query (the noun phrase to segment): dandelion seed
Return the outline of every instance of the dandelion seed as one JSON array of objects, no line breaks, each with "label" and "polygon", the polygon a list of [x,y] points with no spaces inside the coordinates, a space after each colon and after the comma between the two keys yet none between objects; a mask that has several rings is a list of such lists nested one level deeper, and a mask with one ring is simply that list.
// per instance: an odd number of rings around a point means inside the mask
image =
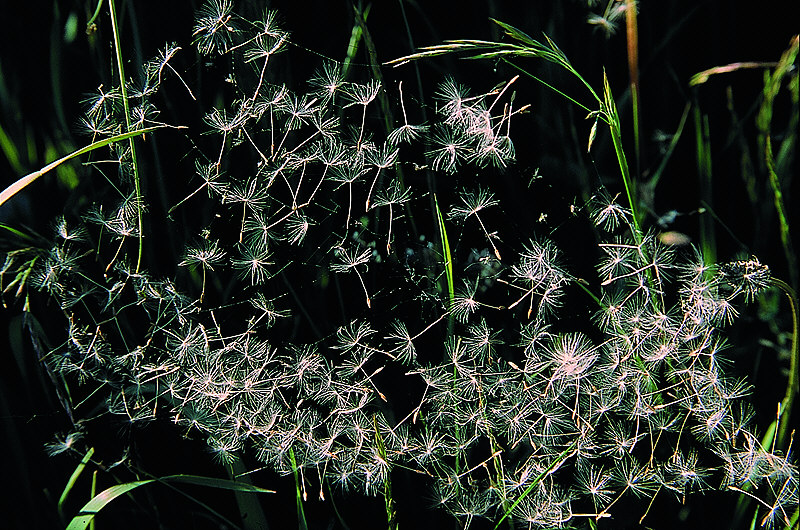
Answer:
[{"label": "dandelion seed", "polygon": [[177,265],[187,267],[200,266],[202,270],[202,284],[200,300],[202,302],[205,290],[206,270],[214,271],[214,267],[224,262],[226,254],[219,246],[219,242],[205,239],[198,243],[187,248],[182,261]]},{"label": "dandelion seed", "polygon": [[494,199],[494,195],[486,190],[479,187],[477,193],[467,192],[462,192],[460,195],[463,205],[454,206],[448,214],[448,218],[457,220],[462,222],[472,216],[476,217],[486,237],[493,249],[497,259],[501,260],[500,254],[484,224],[478,213],[482,210],[489,207],[497,205],[498,201]]},{"label": "dandelion seed", "polygon": [[215,460],[221,464],[230,465],[238,459],[237,452],[241,450],[242,443],[233,436],[228,434],[220,436],[211,435],[208,440],[208,444]]},{"label": "dandelion seed", "polygon": [[338,247],[334,250],[340,263],[333,263],[329,266],[333,272],[340,273],[344,273],[353,270],[359,279],[365,295],[367,306],[371,308],[371,300],[368,293],[362,276],[357,267],[362,264],[366,264],[370,261],[372,254],[371,249],[365,249],[359,253],[355,251],[348,251],[342,247]]},{"label": "dandelion seed", "polygon": [[541,297],[538,306],[539,311],[544,313],[553,312],[560,306],[560,299],[563,292],[563,288],[570,277],[560,268],[560,252],[551,241],[540,242],[530,241],[525,247],[518,264],[512,266],[512,277],[529,283],[530,286],[522,296],[507,308],[512,309],[530,296],[530,302],[528,313],[529,319],[533,311],[533,295],[538,292]]},{"label": "dandelion seed", "polygon": [[444,102],[444,106],[438,111],[445,116],[447,121],[451,123],[463,123],[468,122],[472,114],[473,110],[469,105],[479,98],[471,97],[467,88],[463,85],[456,82],[451,78],[447,78],[444,82],[440,84],[434,97]]},{"label": "dandelion seed", "polygon": [[446,173],[455,173],[459,160],[465,160],[469,154],[469,143],[468,139],[449,126],[443,125],[435,126],[430,139],[432,144],[437,147],[427,152],[426,156],[433,159],[430,163],[431,167],[434,171],[443,171]]},{"label": "dandelion seed", "polygon": [[606,9],[602,15],[592,14],[587,17],[587,23],[601,29],[605,34],[606,38],[608,38],[616,33],[619,20],[624,17],[628,6],[623,2],[618,3],[612,2],[608,2]]},{"label": "dandelion seed", "polygon": [[296,209],[286,220],[284,227],[285,231],[284,237],[290,244],[299,245],[303,242],[313,222],[310,218],[306,216]]},{"label": "dandelion seed", "polygon": [[372,206],[374,208],[389,206],[389,218],[387,240],[386,249],[387,255],[391,253],[393,218],[393,209],[394,205],[400,205],[408,202],[411,198],[411,190],[408,188],[402,189],[399,180],[393,180],[389,185],[387,189],[379,191],[376,195],[376,199]]},{"label": "dandelion seed", "polygon": [[232,4],[230,0],[207,0],[198,12],[193,30],[193,35],[199,52],[204,55],[215,53],[222,54],[227,52],[232,42],[232,35],[236,33],[238,29],[232,20]]},{"label": "dandelion seed", "polygon": [[[281,99],[277,104],[277,109],[282,112],[287,114],[290,118],[283,125],[287,131],[295,130],[310,122],[314,116],[319,111],[318,102],[316,98],[309,99],[308,96],[297,97],[296,95],[291,94]],[[286,136],[281,143],[281,145],[285,142]],[[276,150],[280,153],[280,147]]]},{"label": "dandelion seed", "polygon": [[578,485],[580,492],[591,497],[594,504],[595,510],[599,510],[600,506],[607,504],[612,498],[613,491],[609,486],[611,478],[609,474],[602,469],[592,464],[588,464],[580,467],[576,476],[576,484]]},{"label": "dandelion seed", "polygon": [[750,259],[737,261],[724,264],[720,268],[720,274],[721,278],[735,288],[734,294],[743,293],[746,301],[755,300],[760,293],[770,287],[772,283],[771,273],[768,267],[760,263],[757,258],[751,257]]},{"label": "dandelion seed", "polygon": [[345,90],[345,95],[352,101],[346,106],[357,105],[363,106],[361,124],[359,131],[359,135],[356,144],[357,149],[360,149],[364,133],[366,110],[367,105],[373,101],[380,91],[381,87],[380,82],[373,80],[369,80],[366,84],[352,83],[348,85]]},{"label": "dandelion seed", "polygon": [[611,472],[612,478],[615,484],[623,487],[625,491],[630,491],[638,498],[650,496],[657,490],[658,486],[654,470],[636,462],[630,457],[625,457]]},{"label": "dandelion seed", "polygon": [[88,234],[86,230],[83,226],[71,227],[67,222],[64,216],[59,216],[55,221],[54,226],[56,235],[67,243],[69,241],[78,243],[78,242],[85,242]]},{"label": "dandelion seed", "polygon": [[551,343],[546,351],[546,355],[549,361],[552,372],[550,383],[559,382],[574,383],[587,376],[589,370],[595,363],[599,356],[596,348],[585,335],[578,333],[570,333],[557,336]]},{"label": "dandelion seed", "polygon": [[333,165],[333,171],[332,180],[340,183],[339,187],[347,183],[348,188],[348,208],[344,230],[344,234],[340,247],[346,239],[349,230],[352,210],[352,184],[369,171],[360,164]]},{"label": "dandelion seed", "polygon": [[367,153],[366,162],[367,163],[376,167],[377,171],[368,192],[365,205],[365,211],[370,210],[370,200],[375,186],[382,170],[390,167],[395,164],[400,149],[391,149],[388,144],[384,144],[380,149],[373,151]]},{"label": "dandelion seed", "polygon": [[209,197],[222,197],[226,196],[229,190],[229,184],[223,179],[224,173],[220,172],[219,165],[214,163],[208,164],[203,164],[199,160],[194,162],[196,173],[204,182],[194,191],[169,209],[167,213],[170,214],[182,204],[202,190],[207,188]]},{"label": "dandelion seed", "polygon": [[467,335],[464,339],[465,348],[469,356],[473,358],[476,363],[493,362],[493,357],[497,346],[503,344],[503,341],[499,338],[500,332],[492,330],[488,327],[485,319],[481,319],[480,323],[476,325],[472,325],[467,328]]},{"label": "dandelion seed", "polygon": [[486,135],[471,158],[483,167],[490,165],[494,167],[501,168],[507,167],[509,161],[513,161],[515,157],[515,152],[513,144],[511,140],[508,136],[491,134],[491,136]]},{"label": "dandelion seed", "polygon": [[268,198],[268,194],[267,190],[255,176],[244,182],[235,184],[228,189],[227,193],[223,198],[223,203],[233,203],[240,202],[242,205],[241,228],[238,242],[242,243],[248,208],[252,211],[257,211],[265,203]]},{"label": "dandelion seed", "polygon": [[409,125],[404,101],[401,81],[399,85],[400,100],[404,123],[401,127],[395,129],[388,135],[387,140],[391,145],[396,146],[405,142],[411,143],[429,129],[426,125]]},{"label": "dandelion seed", "polygon": [[67,452],[76,451],[76,446],[83,438],[83,434],[76,431],[75,432],[71,432],[64,436],[57,434],[55,437],[56,441],[51,443],[45,444],[45,450],[48,456],[52,457]]},{"label": "dandelion seed", "polygon": [[617,204],[616,200],[620,194],[618,194],[612,199],[604,189],[590,200],[590,206],[591,218],[595,225],[601,227],[607,232],[611,232],[621,225],[629,226],[631,223],[629,211]]},{"label": "dandelion seed", "polygon": [[215,108],[204,116],[203,120],[209,127],[227,135],[233,133],[243,126],[249,117],[245,111],[244,107],[240,106],[237,112],[229,116],[226,109],[219,109]]},{"label": "dandelion seed", "polygon": [[252,285],[261,284],[270,277],[267,267],[274,264],[270,259],[270,255],[265,246],[261,246],[242,244],[240,247],[238,256],[232,257],[231,260],[233,267],[240,270],[240,277],[244,279],[249,279]]},{"label": "dandelion seed", "polygon": [[334,100],[335,96],[345,85],[345,78],[342,72],[342,68],[336,63],[331,61],[324,62],[321,70],[318,70],[308,83],[317,90],[316,94],[323,99],[323,104]]}]

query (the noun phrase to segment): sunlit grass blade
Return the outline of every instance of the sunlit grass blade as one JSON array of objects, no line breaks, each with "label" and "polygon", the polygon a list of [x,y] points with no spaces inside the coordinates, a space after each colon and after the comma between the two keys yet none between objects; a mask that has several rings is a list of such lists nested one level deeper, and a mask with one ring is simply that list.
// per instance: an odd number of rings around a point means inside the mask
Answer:
[{"label": "sunlit grass blade", "polygon": [[57,510],[60,518],[63,522],[65,519],[63,511],[65,501],[81,474],[82,474],[94,453],[94,448],[92,447],[87,452],[71,475],[57,503]]},{"label": "sunlit grass blade", "polygon": [[[1,123],[0,125],[0,149],[3,153],[14,171],[21,173],[23,169],[22,163],[21,163],[18,149],[14,143],[5,131]],[[0,75],[2,75],[2,71],[0,71]]]},{"label": "sunlit grass blade", "polygon": [[[712,181],[713,170],[712,165],[713,156],[711,150],[710,132],[709,128],[708,117],[701,112],[699,105],[695,102],[694,115],[695,142],[697,165],[697,171],[701,196],[701,201],[713,208]],[[700,244],[703,256],[707,264],[715,263],[717,259],[715,229],[714,220],[709,216],[701,216],[700,221]]]},{"label": "sunlit grass blade", "polygon": [[[0,206],[30,184],[45,174],[51,171],[63,163],[86,153],[108,145],[113,143],[122,141],[160,129],[169,127],[165,125],[158,125],[120,134],[101,140],[94,142],[63,157],[45,166],[41,169],[33,172],[19,179],[0,193]],[[174,127],[177,128],[185,128],[183,127]]]},{"label": "sunlit grass blade", "polygon": [[[444,221],[436,196],[434,194],[434,206],[435,208],[444,261],[444,269],[447,285],[448,307],[452,307],[455,298],[454,279],[453,267],[451,251]],[[452,335],[454,322],[451,314],[448,320],[448,335]]]},{"label": "sunlit grass blade", "polygon": [[172,475],[159,478],[129,482],[110,487],[98,494],[82,507],[78,515],[73,518],[66,530],[82,530],[88,527],[98,513],[111,502],[117,498],[143,486],[155,483],[188,484],[227,490],[257,493],[275,493],[274,491],[243,483],[219,478],[190,475]]},{"label": "sunlit grass blade", "polygon": [[573,443],[558,455],[528,486],[512,505],[506,509],[503,515],[495,525],[493,530],[497,530],[505,519],[509,516],[520,502],[531,493],[538,484],[551,473],[562,465],[571,455],[580,442],[577,438]]},{"label": "sunlit grass blade", "polygon": [[301,491],[301,484],[302,478],[300,476],[293,448],[289,448],[289,456],[292,467],[292,471],[295,484],[295,493],[297,516],[297,526],[299,530],[307,530],[308,526],[305,515],[303,503],[303,495]]},{"label": "sunlit grass blade", "polygon": [[[391,468],[386,473],[383,486],[383,493],[387,522],[387,526],[389,530],[396,530],[399,528],[397,520],[397,511],[392,491]],[[380,458],[387,462],[388,460],[384,441],[379,429],[376,415],[373,420],[375,431],[375,438]]]}]

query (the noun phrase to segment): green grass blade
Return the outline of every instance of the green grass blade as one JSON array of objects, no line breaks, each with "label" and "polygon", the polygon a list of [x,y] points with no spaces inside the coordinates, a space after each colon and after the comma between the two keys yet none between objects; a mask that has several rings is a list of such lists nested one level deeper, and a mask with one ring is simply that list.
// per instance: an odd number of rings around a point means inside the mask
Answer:
[{"label": "green grass blade", "polygon": [[257,493],[276,493],[272,490],[269,490],[248,484],[219,478],[190,475],[171,475],[160,478],[135,481],[116,485],[108,488],[97,495],[84,505],[79,514],[73,518],[66,530],[83,530],[87,528],[98,512],[104,508],[115,499],[132,491],[139,487],[155,483],[167,483],[188,484],[227,490]]},{"label": "green grass blade", "polygon": [[94,448],[92,447],[87,452],[71,475],[57,503],[57,511],[60,518],[63,522],[64,518],[63,509],[65,501],[81,474],[82,474],[94,453]]},{"label": "green grass blade", "polygon": [[[701,194],[701,199],[709,208],[713,208],[712,185],[712,158],[708,117],[702,113],[697,103],[694,109],[694,122],[696,142],[697,170]],[[707,216],[700,216],[700,243],[704,260],[706,264],[716,263],[717,259],[715,229],[713,219]]]},{"label": "green grass blade", "polygon": [[495,530],[497,530],[505,519],[511,514],[516,507],[542,480],[556,469],[562,465],[578,445],[579,439],[576,439],[573,443],[558,455],[548,467],[539,474],[519,497],[505,512],[502,518],[498,521],[494,527]]},{"label": "green grass blade", "polygon": [[303,500],[303,496],[301,492],[301,478],[299,475],[295,455],[292,447],[289,450],[289,455],[292,466],[292,470],[295,483],[296,491],[297,526],[299,530],[307,530],[308,527],[304,511]]},{"label": "green grass blade", "polygon": [[524,32],[508,24],[498,20],[491,18],[489,19],[501,27],[509,36],[522,43],[533,48],[537,48],[541,47],[541,43],[532,38]]},{"label": "green grass blade", "polygon": [[[388,530],[398,530],[399,526],[397,520],[397,515],[395,501],[392,492],[391,467],[387,472],[384,482],[384,488],[383,495],[384,499]],[[380,433],[376,416],[372,416],[375,429],[375,438],[378,450],[379,457],[388,463],[388,458],[383,438]]]},{"label": "green grass blade", "polygon": [[101,140],[95,142],[73,152],[47,165],[41,169],[33,172],[21,178],[5,189],[0,194],[0,206],[30,184],[40,177],[56,168],[63,163],[81,155],[113,143],[121,141],[166,127],[165,125],[158,125],[124,133]]},{"label": "green grass blade", "polygon": [[[4,130],[1,123],[0,125],[0,148],[14,171],[20,173],[23,167],[20,161],[19,152],[16,146]],[[2,75],[1,71],[0,75]]]},{"label": "green grass blade", "polygon": [[72,519],[70,523],[67,527],[67,530],[81,530],[87,528],[94,519],[95,515],[108,504],[116,498],[125,494],[140,486],[152,483],[157,481],[149,480],[131,482],[110,487],[99,494],[92,499],[82,508],[80,513]]},{"label": "green grass blade", "polygon": [[[255,492],[237,490],[233,490],[239,510],[242,517],[242,522],[244,530],[259,530],[268,528],[265,514]],[[240,456],[237,454],[232,462],[226,468],[229,477],[237,482],[252,485],[252,479]]]},{"label": "green grass blade", "polygon": [[793,246],[786,206],[779,177],[776,173],[772,148],[771,136],[766,136],[765,155],[766,164],[769,176],[769,182],[773,192],[773,201],[779,222],[779,228],[781,241],[793,284],[797,284],[798,280],[797,265],[797,259]]},{"label": "green grass blade", "polygon": [[[348,75],[351,65],[356,63],[356,56],[358,52],[360,42],[362,41],[363,30],[363,26],[357,19],[351,31],[350,39],[348,43],[346,56],[343,62],[342,71],[345,77]],[[371,7],[370,3],[362,12],[356,11],[356,18],[360,17],[365,22],[367,18]]]},{"label": "green grass blade", "polygon": [[[43,175],[53,170],[65,162],[99,148],[137,136],[168,127],[167,125],[155,125],[152,127],[147,127],[109,137],[102,140],[98,140],[48,164],[42,168],[26,175],[5,189],[0,194],[0,206],[31,183]],[[180,126],[174,128],[183,129],[186,127]]]},{"label": "green grass blade", "polygon": [[[454,277],[451,251],[442,214],[435,193],[434,195],[434,205],[436,212],[444,262],[444,268],[446,277],[448,293],[448,309],[454,304]],[[448,336],[452,335],[454,324],[452,314],[448,318]]]},{"label": "green grass blade", "polygon": [[27,242],[33,242],[37,240],[34,237],[19,230],[13,227],[0,223],[0,229],[5,230],[9,232],[15,236]]}]

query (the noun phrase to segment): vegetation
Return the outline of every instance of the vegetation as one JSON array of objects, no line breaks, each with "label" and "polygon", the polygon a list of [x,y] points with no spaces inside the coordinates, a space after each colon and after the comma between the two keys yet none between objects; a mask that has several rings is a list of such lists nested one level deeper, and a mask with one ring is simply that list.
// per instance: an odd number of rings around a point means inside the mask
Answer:
[{"label": "vegetation", "polygon": [[[797,35],[770,52],[773,62],[712,63],[679,81],[686,105],[668,106],[673,132],[652,136],[646,79],[637,29],[649,6],[627,1],[552,7],[551,21],[574,15],[573,25],[602,46],[626,36],[624,54],[584,71],[554,34],[530,31],[515,19],[488,18],[491,38],[446,39],[417,50],[410,3],[398,2],[407,51],[386,56],[378,37],[384,7],[348,3],[349,39],[340,49],[322,49],[290,33],[281,11],[228,0],[208,0],[194,10],[191,28],[148,50],[135,4],[109,0],[62,24],[95,46],[102,83],[81,101],[80,137],[66,136],[42,169],[25,170],[24,135],[15,135],[8,87],[0,138],[4,156],[19,179],[0,194],[4,259],[0,278],[13,362],[0,386],[3,408],[19,392],[37,395],[22,422],[47,416],[46,435],[6,420],[11,482],[25,497],[13,511],[12,524],[29,527],[334,528],[664,528],[695,526],[789,528],[798,526],[798,470],[792,449],[798,378],[798,279],[790,209],[798,111]],[[724,147],[702,99],[716,79],[758,69],[764,78],[743,116],[729,86]],[[764,231],[750,246],[742,242],[740,217]],[[741,183],[720,180],[733,151]],[[43,189],[70,189],[45,203],[32,200]],[[59,464],[48,471],[31,463],[45,453]],[[696,14],[673,19],[678,33]],[[688,171],[679,165],[688,149],[694,159]],[[691,188],[672,174],[692,172]],[[70,27],[86,23],[86,38]]]}]

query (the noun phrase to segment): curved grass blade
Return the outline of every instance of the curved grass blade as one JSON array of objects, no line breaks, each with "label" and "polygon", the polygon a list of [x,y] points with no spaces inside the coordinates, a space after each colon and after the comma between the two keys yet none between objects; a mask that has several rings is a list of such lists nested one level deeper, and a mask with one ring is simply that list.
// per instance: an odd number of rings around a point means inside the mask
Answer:
[{"label": "curved grass blade", "polygon": [[272,490],[269,490],[248,484],[224,479],[191,475],[171,475],[160,478],[136,481],[116,485],[108,488],[97,495],[84,505],[78,515],[73,518],[66,530],[84,530],[89,526],[98,512],[115,499],[130,492],[138,487],[154,483],[173,483],[197,485],[235,491],[257,493],[276,493]]},{"label": "curved grass blade", "polygon": [[[154,131],[162,128],[171,127],[166,125],[158,125],[120,134],[95,142],[73,152],[21,178],[3,190],[0,194],[0,206],[23,189],[43,175],[51,171],[60,165],[74,158],[89,152],[113,143],[122,141]],[[181,125],[174,128],[186,128]]]}]

